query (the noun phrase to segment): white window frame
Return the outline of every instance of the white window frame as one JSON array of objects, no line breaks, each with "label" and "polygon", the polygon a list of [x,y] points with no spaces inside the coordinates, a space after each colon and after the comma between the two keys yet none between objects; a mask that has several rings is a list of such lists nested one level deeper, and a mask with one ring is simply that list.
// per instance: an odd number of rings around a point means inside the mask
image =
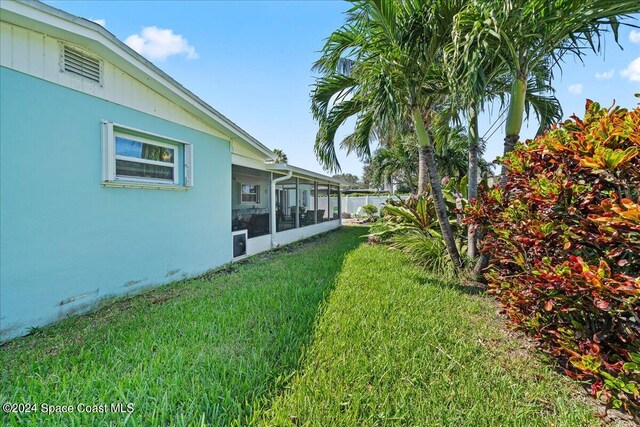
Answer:
[{"label": "white window frame", "polygon": [[[180,140],[107,121],[102,121],[102,183],[106,186],[114,186],[142,188],[174,188],[187,189],[193,187],[193,148],[192,144]],[[124,156],[116,155],[115,148],[117,136],[138,141],[143,143],[170,148],[174,150],[173,164]],[[173,181],[160,179],[137,177],[121,176],[116,174],[116,160],[122,160],[164,166],[174,166]],[[180,165],[183,165],[184,175],[180,177]],[[182,185],[179,184],[182,177]]]},{"label": "white window frame", "polygon": [[171,163],[132,157],[115,154],[115,159],[136,163],[154,165],[165,167],[171,167],[173,170],[173,180],[169,180],[158,178],[149,178],[121,175],[117,175],[117,163],[116,166],[116,180],[143,182],[161,183],[179,185],[180,181],[179,171],[180,159],[180,146],[157,141],[142,137],[116,131],[114,134],[114,140],[119,137],[128,139],[145,144],[150,145],[173,149],[173,162]]},{"label": "white window frame", "polygon": [[[250,205],[260,204],[260,184],[253,184],[241,183],[240,188],[240,203],[243,204],[252,204]],[[246,193],[242,190],[244,186],[249,186],[257,188],[255,193]],[[244,195],[253,195],[255,194],[256,196],[256,201],[244,201],[243,198]]]}]

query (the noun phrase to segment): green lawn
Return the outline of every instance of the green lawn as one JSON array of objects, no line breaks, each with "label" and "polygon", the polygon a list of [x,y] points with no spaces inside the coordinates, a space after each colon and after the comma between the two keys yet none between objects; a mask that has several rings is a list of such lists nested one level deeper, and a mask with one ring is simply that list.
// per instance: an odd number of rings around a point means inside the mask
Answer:
[{"label": "green lawn", "polygon": [[278,253],[209,277],[175,283],[140,296],[123,300],[89,315],[70,319],[4,346],[0,352],[2,371],[1,401],[67,405],[133,402],[133,414],[41,414],[3,416],[4,424],[106,425],[110,423],[140,425],[224,425],[230,424],[348,426],[375,425],[443,425],[460,426],[531,425],[579,426],[597,424],[590,410],[571,396],[577,387],[522,349],[522,344],[505,332],[489,299],[454,285],[443,283],[410,266],[403,256],[380,247],[361,244],[364,228],[348,228]]},{"label": "green lawn", "polygon": [[336,425],[476,426],[580,426],[600,424],[591,415],[593,411],[577,401],[574,395],[577,385],[558,374],[508,333],[496,315],[497,308],[488,297],[478,295],[475,289],[444,283],[409,265],[405,257],[382,246],[364,245],[347,256],[341,274],[315,330],[312,345],[306,354],[301,368],[261,416],[266,423],[274,425],[305,425],[328,426]]}]

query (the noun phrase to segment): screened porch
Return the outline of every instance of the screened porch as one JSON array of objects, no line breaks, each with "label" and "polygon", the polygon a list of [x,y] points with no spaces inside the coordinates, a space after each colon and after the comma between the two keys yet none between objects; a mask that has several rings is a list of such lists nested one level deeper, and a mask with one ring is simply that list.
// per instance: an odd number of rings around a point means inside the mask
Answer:
[{"label": "screened porch", "polygon": [[[249,239],[270,234],[272,226],[278,232],[301,228],[333,220],[338,220],[340,211],[340,185],[311,177],[295,176],[273,183],[273,180],[287,176],[279,170],[270,172],[237,165],[232,165],[232,231],[247,230],[247,235]],[[272,196],[275,201],[272,205]],[[274,188],[272,193],[272,184]]]}]

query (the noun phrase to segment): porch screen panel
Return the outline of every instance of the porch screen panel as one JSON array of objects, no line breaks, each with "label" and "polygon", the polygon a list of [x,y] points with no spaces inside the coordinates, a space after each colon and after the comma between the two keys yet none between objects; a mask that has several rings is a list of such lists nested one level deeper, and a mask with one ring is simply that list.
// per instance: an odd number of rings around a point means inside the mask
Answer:
[{"label": "porch screen panel", "polygon": [[319,181],[317,188],[318,188],[317,193],[318,193],[317,220],[318,223],[328,221],[331,215],[330,210],[329,187],[326,183],[320,183]]},{"label": "porch screen panel", "polygon": [[276,184],[276,231],[283,231],[295,228],[298,209],[298,194],[296,182],[298,181],[295,177]]},{"label": "porch screen panel", "polygon": [[340,215],[340,211],[339,202],[340,199],[339,194],[339,186],[329,185],[330,197],[330,202],[331,212],[330,219],[335,220],[339,219]]},{"label": "porch screen panel", "polygon": [[232,165],[232,231],[243,230],[247,230],[248,238],[259,237],[270,233],[270,189],[271,175],[267,172],[241,166]]},{"label": "porch screen panel", "polygon": [[315,186],[313,181],[301,179],[299,181],[300,218],[299,223],[300,227],[303,227],[315,224],[316,222],[315,193]]}]

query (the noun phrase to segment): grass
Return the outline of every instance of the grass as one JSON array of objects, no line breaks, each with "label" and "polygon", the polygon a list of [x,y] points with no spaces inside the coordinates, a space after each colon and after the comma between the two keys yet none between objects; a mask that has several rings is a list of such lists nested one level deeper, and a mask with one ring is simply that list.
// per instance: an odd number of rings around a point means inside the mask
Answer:
[{"label": "grass", "polygon": [[453,284],[437,280],[409,263],[404,256],[380,246],[360,245],[364,228],[345,228],[288,251],[283,251],[246,265],[234,266],[232,274],[221,273],[190,281],[183,281],[103,308],[91,315],[70,319],[4,346],[0,352],[2,371],[1,401],[62,404],[134,402],[133,414],[55,414],[5,415],[3,424],[108,425],[227,425],[231,424],[340,426],[409,425],[534,426],[538,425],[573,426],[598,425],[589,408],[575,397],[575,384],[556,373],[503,328],[490,299]]},{"label": "grass", "polygon": [[1,424],[91,425],[128,424],[133,425],[198,425],[203,418],[208,425],[244,424],[248,416],[255,411],[298,365],[304,346],[308,343],[320,305],[330,291],[341,268],[344,256],[361,242],[362,228],[330,233],[305,245],[303,250],[283,250],[249,264],[233,266],[231,275],[226,271],[196,280],[177,282],[142,295],[126,299],[105,307],[90,315],[73,318],[40,330],[34,335],[13,341],[0,350],[1,381],[0,402],[43,403],[58,405],[134,403],[134,414],[52,414],[37,413],[5,416]]},{"label": "grass", "polygon": [[600,425],[590,409],[576,398],[576,384],[559,375],[507,331],[496,316],[496,308],[490,299],[465,288],[437,280],[409,264],[404,256],[380,246],[364,245],[347,256],[342,271],[314,333],[313,344],[304,357],[303,365],[268,409],[258,415],[262,424],[280,425],[345,426],[574,426]]}]

